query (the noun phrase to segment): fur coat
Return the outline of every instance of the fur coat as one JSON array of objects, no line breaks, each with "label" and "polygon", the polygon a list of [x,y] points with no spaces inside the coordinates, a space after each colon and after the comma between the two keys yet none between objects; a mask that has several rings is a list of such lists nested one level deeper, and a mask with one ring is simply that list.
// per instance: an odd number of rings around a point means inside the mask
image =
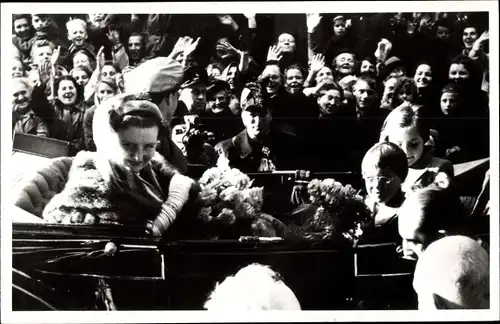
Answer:
[{"label": "fur coat", "polygon": [[[145,226],[148,220],[154,220],[160,212],[161,206],[168,196],[168,190],[171,178],[177,173],[176,169],[172,166],[159,154],[155,155],[148,166],[141,171],[140,177],[129,173],[130,186],[123,186],[119,189],[112,186],[104,179],[98,167],[100,162],[96,152],[81,151],[75,156],[68,176],[68,180],[63,190],[52,198],[43,211],[43,218],[50,223],[79,224],[108,224]],[[127,175],[115,167],[115,172],[124,180]]]}]

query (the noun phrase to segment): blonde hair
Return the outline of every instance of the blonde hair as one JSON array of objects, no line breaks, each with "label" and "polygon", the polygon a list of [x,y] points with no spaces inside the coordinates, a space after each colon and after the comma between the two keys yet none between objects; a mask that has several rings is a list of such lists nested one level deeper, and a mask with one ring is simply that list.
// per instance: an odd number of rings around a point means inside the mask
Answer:
[{"label": "blonde hair", "polygon": [[233,276],[229,276],[221,283],[217,285],[206,301],[204,308],[210,311],[243,310],[301,310],[300,304],[292,290],[283,282],[279,275],[268,266],[255,263],[247,266],[239,271]]},{"label": "blonde hair", "polygon": [[54,43],[50,41],[46,40],[35,40],[32,46],[31,53],[30,51],[30,55],[33,59],[34,55],[34,53],[36,49],[48,46],[54,51],[56,47]]},{"label": "blonde hair", "polygon": [[73,19],[69,18],[71,19],[66,23],[66,28],[68,32],[68,33],[78,27],[82,27],[85,29],[87,29],[87,23],[83,20],[78,18],[74,19]]}]

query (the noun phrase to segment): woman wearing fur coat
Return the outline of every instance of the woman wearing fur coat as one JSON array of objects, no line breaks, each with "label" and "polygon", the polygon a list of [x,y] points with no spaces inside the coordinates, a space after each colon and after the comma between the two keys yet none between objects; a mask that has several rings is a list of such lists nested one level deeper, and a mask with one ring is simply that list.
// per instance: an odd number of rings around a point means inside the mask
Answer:
[{"label": "woman wearing fur coat", "polygon": [[157,152],[156,148],[160,140],[165,134],[167,128],[160,109],[145,95],[121,94],[104,102],[95,112],[93,121],[94,139],[97,151],[93,152],[83,151],[78,153],[73,161],[65,188],[50,201],[43,212],[43,218],[49,222],[60,223],[109,224],[143,226],[149,234],[161,237],[174,221],[189,198],[194,184],[193,180],[183,175]]}]

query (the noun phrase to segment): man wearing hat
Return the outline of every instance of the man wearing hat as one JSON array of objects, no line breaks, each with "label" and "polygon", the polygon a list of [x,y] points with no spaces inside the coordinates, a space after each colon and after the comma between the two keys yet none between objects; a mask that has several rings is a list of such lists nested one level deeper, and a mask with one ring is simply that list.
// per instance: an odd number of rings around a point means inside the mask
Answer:
[{"label": "man wearing hat", "polygon": [[270,109],[263,104],[262,91],[259,85],[251,83],[242,91],[241,102],[241,106],[242,110],[241,117],[245,129],[235,136],[219,142],[215,147],[220,157],[228,160],[231,167],[236,168],[246,173],[271,171],[280,170],[293,170],[298,169],[297,157],[304,153],[297,146],[298,139],[293,135],[282,132],[271,125],[272,118]]},{"label": "man wearing hat", "polygon": [[192,65],[185,70],[183,81],[180,87],[179,98],[179,104],[174,116],[172,123],[172,127],[184,122],[184,116],[189,115],[199,115],[205,111],[207,102],[206,99],[206,95],[208,80],[208,76],[205,69],[198,65]]},{"label": "man wearing hat", "polygon": [[212,80],[207,88],[207,107],[208,109],[200,114],[201,120],[207,131],[212,132],[215,136],[215,143],[234,135],[241,131],[244,127],[238,117],[233,114],[229,107],[230,97],[230,86],[226,81],[218,80]]}]

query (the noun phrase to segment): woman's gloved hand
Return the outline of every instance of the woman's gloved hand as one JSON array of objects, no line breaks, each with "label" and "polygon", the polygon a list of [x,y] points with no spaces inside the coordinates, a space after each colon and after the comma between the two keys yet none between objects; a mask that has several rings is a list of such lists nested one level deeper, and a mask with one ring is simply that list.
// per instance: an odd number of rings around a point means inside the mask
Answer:
[{"label": "woman's gloved hand", "polygon": [[172,178],[169,188],[169,196],[162,206],[160,213],[154,221],[146,226],[146,228],[153,236],[162,236],[174,221],[184,205],[189,199],[191,189],[195,182],[194,180],[186,176],[179,174],[175,174]]}]

